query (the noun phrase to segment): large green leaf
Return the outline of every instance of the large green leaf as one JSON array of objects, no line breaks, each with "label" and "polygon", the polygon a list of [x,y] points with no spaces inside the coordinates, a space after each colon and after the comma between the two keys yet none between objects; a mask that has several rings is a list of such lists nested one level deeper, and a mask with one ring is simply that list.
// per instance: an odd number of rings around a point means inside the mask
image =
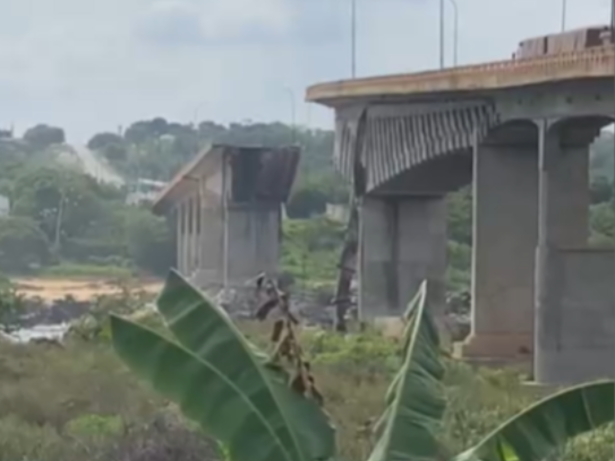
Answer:
[{"label": "large green leaf", "polygon": [[164,288],[157,301],[158,309],[169,328],[180,343],[203,360],[211,363],[223,374],[246,392],[252,392],[256,382],[268,392],[267,398],[261,398],[255,404],[264,411],[271,406],[278,408],[281,417],[286,421],[288,436],[297,443],[306,444],[313,459],[328,459],[335,454],[335,432],[327,417],[315,401],[304,397],[289,389],[286,375],[282,375],[263,365],[268,357],[247,341],[223,309],[219,307],[173,269],[168,275]]},{"label": "large green leaf", "polygon": [[368,461],[391,461],[432,460],[439,459],[443,455],[442,448],[436,437],[441,430],[441,423],[445,408],[445,404],[442,380],[444,373],[444,367],[440,361],[439,340],[437,331],[427,309],[426,301],[427,285],[424,281],[417,294],[409,305],[405,316],[407,321],[404,334],[404,357],[402,366],[392,382],[386,396],[387,408],[374,429],[378,439]]},{"label": "large green leaf", "polygon": [[[268,406],[258,404],[271,399],[271,391],[257,379],[248,392],[219,371],[214,364],[206,362],[178,344],[170,341],[151,329],[116,316],[110,316],[114,347],[119,356],[133,372],[150,383],[162,395],[177,403],[187,417],[199,423],[209,435],[217,439],[228,448],[230,458],[236,461],[311,461],[315,459],[309,446],[309,437],[296,437],[289,428],[288,422],[275,404]],[[238,378],[245,382],[247,376]]]},{"label": "large green leaf", "polygon": [[542,461],[562,447],[573,437],[593,430],[614,420],[615,406],[615,383],[609,379],[573,387],[542,400],[520,413],[514,416],[490,434],[474,447],[455,457],[453,461]]},{"label": "large green leaf", "polygon": [[[158,302],[159,310],[181,345],[180,349],[189,354],[191,366],[206,367],[214,372],[206,379],[191,384],[196,389],[204,402],[190,401],[190,405],[208,406],[211,398],[231,408],[238,397],[237,393],[250,404],[244,409],[249,412],[256,412],[266,424],[250,429],[250,436],[263,439],[261,445],[279,445],[276,454],[268,454],[263,460],[298,461],[330,458],[334,455],[335,434],[326,416],[315,402],[288,389],[286,376],[272,371],[264,365],[263,354],[248,342],[232,323],[226,313],[212,303],[178,274],[172,271]],[[245,450],[239,432],[231,433],[224,428],[234,421],[245,417],[232,412],[222,413],[226,419],[221,418],[215,409],[212,417],[202,413],[197,419],[206,432],[220,439],[227,447],[234,461],[242,460],[241,452],[250,457],[250,461],[256,460],[254,450]],[[151,376],[157,376],[164,373],[142,368],[137,355],[126,344],[122,343],[120,335],[114,333],[114,343],[123,359],[138,373],[151,381],[157,389],[181,405],[184,412],[190,417],[196,410],[182,403],[188,396],[160,387],[166,384],[152,381]],[[147,367],[170,367],[164,372],[181,380],[172,363],[165,363],[162,359],[163,353],[159,351],[160,358],[152,357]],[[221,383],[232,383],[232,389],[226,386]]]}]

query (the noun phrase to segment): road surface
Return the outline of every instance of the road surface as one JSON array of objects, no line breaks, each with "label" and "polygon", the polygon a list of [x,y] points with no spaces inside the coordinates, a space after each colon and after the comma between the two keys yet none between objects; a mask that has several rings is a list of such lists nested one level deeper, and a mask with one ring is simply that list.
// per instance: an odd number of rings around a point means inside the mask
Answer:
[{"label": "road surface", "polygon": [[96,179],[97,181],[119,187],[123,186],[125,182],[123,178],[113,171],[111,167],[105,162],[99,159],[95,152],[91,151],[88,147],[80,145],[71,145],[71,149],[80,162],[83,169],[84,173]]}]

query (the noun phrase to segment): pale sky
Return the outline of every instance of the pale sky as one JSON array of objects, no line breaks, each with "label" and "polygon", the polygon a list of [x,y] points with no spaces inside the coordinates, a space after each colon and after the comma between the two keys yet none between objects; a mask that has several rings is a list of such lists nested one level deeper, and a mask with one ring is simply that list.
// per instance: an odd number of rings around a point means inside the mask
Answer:
[{"label": "pale sky", "polygon": [[[350,77],[350,0],[0,0],[0,127],[15,126],[18,133],[39,121],[64,127],[70,142],[84,142],[97,131],[113,131],[136,120],[158,116],[186,123],[199,119],[212,119],[219,122],[291,120],[291,99],[296,101],[296,123],[331,128],[333,117],[329,110],[303,103],[304,89],[312,83]],[[438,67],[438,0],[357,0],[357,60],[359,76],[416,71]],[[508,58],[522,38],[560,31],[562,0],[456,0],[459,8],[459,64]],[[610,23],[610,0],[568,0],[568,28]],[[452,60],[453,18],[450,0],[446,0],[447,10],[447,62]]]}]

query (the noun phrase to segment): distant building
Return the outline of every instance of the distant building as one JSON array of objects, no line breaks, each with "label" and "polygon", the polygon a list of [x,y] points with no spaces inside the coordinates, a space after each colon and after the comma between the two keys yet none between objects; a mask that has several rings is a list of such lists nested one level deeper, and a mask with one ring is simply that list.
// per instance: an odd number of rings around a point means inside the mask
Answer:
[{"label": "distant building", "polygon": [[134,183],[129,186],[128,194],[125,202],[130,205],[136,205],[145,202],[154,202],[168,183],[165,182],[139,178]]},{"label": "distant building", "polygon": [[347,205],[327,203],[326,207],[326,211],[325,213],[326,217],[333,221],[343,223],[347,223],[349,219],[349,210]]},{"label": "distant building", "polygon": [[6,196],[0,195],[0,217],[8,216],[10,211],[10,202],[8,198]]}]

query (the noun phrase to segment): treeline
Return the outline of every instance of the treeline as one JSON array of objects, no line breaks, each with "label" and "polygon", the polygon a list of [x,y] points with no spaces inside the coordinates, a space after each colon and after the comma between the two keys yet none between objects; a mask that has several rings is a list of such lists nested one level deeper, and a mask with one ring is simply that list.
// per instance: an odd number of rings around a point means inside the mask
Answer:
[{"label": "treeline", "polygon": [[164,273],[173,263],[174,258],[173,229],[164,218],[154,216],[147,206],[126,206],[124,191],[100,184],[84,174],[56,165],[45,166],[25,164],[22,169],[17,169],[10,183],[11,215],[0,218],[0,270],[9,273],[27,273],[68,262],[93,266],[105,266],[111,268],[139,269],[149,273]]},{"label": "treeline", "polygon": [[[164,218],[153,216],[146,203],[139,207],[125,204],[129,187],[121,189],[99,184],[65,161],[65,135],[62,128],[41,124],[27,130],[20,139],[7,130],[0,132],[0,193],[10,199],[11,216],[0,218],[0,272],[23,273],[73,264],[127,268],[152,273],[164,273],[173,262],[175,230]],[[331,166],[332,133],[328,131],[295,129],[282,124],[233,124],[226,126],[204,121],[196,127],[156,119],[136,122],[120,134],[105,132],[94,135],[88,142],[89,147],[107,159],[108,163],[126,179],[128,186],[136,178],[168,180],[203,147],[210,143],[225,143],[243,145],[286,145],[297,142],[304,151],[288,213],[292,217],[308,217],[324,212],[327,202],[347,202],[347,189]]]},{"label": "treeline", "polygon": [[[174,251],[174,228],[163,218],[153,216],[146,205],[135,207],[126,204],[127,190],[101,185],[60,161],[61,145],[66,141],[62,128],[41,124],[27,130],[21,138],[15,138],[10,131],[0,131],[0,194],[7,196],[12,204],[11,216],[0,221],[0,271],[27,271],[33,268],[69,262],[98,265],[121,266],[154,273],[164,272],[172,263]],[[348,187],[333,169],[331,158],[334,137],[331,131],[296,128],[280,123],[235,123],[227,126],[207,121],[195,126],[170,122],[162,118],[135,122],[124,130],[98,133],[89,140],[88,146],[105,158],[112,167],[129,181],[137,177],[167,181],[203,147],[210,143],[277,146],[297,143],[304,149],[298,175],[287,210],[290,218],[307,218],[323,213],[327,203],[348,203]],[[591,157],[591,226],[593,243],[612,242],[614,233],[613,198],[613,134],[607,132],[594,144]],[[471,193],[467,188],[449,196],[449,244],[452,278],[467,283],[471,250]],[[318,245],[309,243],[305,254],[318,254]],[[329,241],[325,249],[327,254],[334,254]],[[306,236],[323,232],[305,232]]]}]

